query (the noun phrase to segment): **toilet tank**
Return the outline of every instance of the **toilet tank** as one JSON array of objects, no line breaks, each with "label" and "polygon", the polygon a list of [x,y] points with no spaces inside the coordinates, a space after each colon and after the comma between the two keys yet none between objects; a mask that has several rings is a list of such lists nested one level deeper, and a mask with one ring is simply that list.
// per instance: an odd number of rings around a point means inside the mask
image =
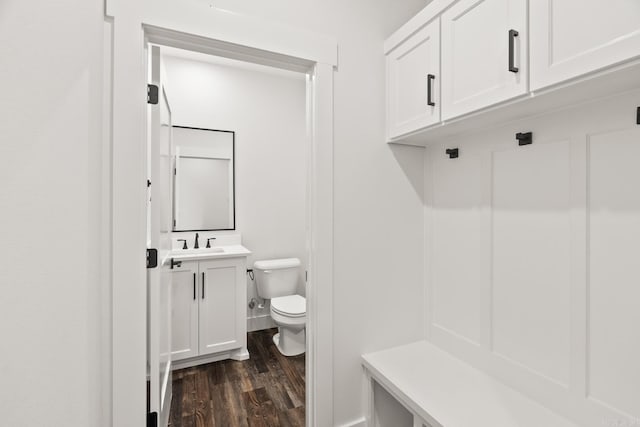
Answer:
[{"label": "toilet tank", "polygon": [[300,260],[296,258],[289,258],[285,259],[277,259],[256,261],[253,268],[254,270],[258,295],[265,299],[270,299],[283,296],[291,295],[296,293],[300,263]]}]

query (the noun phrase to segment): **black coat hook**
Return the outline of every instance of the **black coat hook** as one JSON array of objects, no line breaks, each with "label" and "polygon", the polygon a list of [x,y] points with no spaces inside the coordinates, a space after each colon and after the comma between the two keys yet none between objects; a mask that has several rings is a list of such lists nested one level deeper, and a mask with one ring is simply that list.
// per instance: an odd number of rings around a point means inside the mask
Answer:
[{"label": "black coat hook", "polygon": [[446,149],[445,153],[449,156],[450,159],[454,159],[459,157],[459,150],[458,148],[454,148],[452,149]]},{"label": "black coat hook", "polygon": [[528,132],[524,133],[517,133],[515,137],[518,142],[519,146],[529,145],[532,144],[532,132]]}]

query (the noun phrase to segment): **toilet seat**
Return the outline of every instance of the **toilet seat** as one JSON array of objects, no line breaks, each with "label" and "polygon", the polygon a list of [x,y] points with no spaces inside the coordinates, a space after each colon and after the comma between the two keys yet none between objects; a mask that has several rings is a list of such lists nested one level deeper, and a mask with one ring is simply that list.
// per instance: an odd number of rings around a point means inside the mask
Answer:
[{"label": "toilet seat", "polygon": [[286,296],[271,299],[271,309],[276,313],[288,317],[304,317],[306,314],[306,299],[299,295],[290,295]]}]

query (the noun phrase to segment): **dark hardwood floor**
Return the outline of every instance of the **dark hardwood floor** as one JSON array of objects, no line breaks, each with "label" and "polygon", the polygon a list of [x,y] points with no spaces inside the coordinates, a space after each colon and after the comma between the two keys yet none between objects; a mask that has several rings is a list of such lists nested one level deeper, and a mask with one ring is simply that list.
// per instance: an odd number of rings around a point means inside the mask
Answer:
[{"label": "dark hardwood floor", "polygon": [[305,416],[305,356],[284,357],[273,344],[272,337],[278,329],[262,330],[248,333],[248,347],[250,359],[242,362],[227,360],[180,370],[173,371],[173,396],[170,415],[170,427],[212,427],[260,427],[265,426],[300,427],[304,426]]}]

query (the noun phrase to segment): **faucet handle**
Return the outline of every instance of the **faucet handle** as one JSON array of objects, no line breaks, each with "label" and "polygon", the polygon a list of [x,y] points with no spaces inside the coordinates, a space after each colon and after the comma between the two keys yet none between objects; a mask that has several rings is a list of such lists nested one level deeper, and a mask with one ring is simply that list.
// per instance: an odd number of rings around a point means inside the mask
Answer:
[{"label": "faucet handle", "polygon": [[207,238],[207,241],[206,248],[211,248],[210,243],[211,240],[216,240],[216,238],[214,237],[210,237],[212,238]]},{"label": "faucet handle", "polygon": [[183,246],[182,248],[183,250],[187,250],[188,248],[187,244],[187,240],[185,239],[177,239],[177,241],[181,241],[183,242]]}]

